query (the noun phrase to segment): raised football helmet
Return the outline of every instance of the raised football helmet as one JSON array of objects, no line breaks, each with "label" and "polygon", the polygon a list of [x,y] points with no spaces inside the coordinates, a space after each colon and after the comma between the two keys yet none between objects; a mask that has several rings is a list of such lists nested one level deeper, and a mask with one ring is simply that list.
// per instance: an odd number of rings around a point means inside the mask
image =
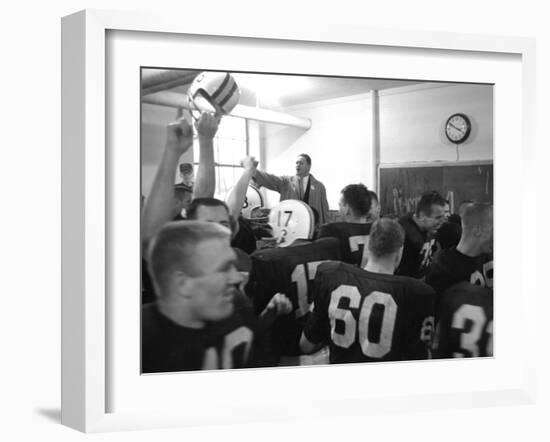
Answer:
[{"label": "raised football helmet", "polygon": [[273,237],[276,238],[277,246],[282,247],[286,247],[290,245],[297,239],[303,239],[307,240],[312,239],[314,232],[314,215],[311,207],[302,201],[296,200],[284,200],[271,210],[269,216],[269,224],[273,231]]},{"label": "raised football helmet", "polygon": [[222,116],[229,114],[238,103],[240,98],[240,90],[234,78],[230,73],[205,71],[197,75],[189,87],[187,93],[189,109],[194,119],[198,119],[203,112],[206,112]]}]

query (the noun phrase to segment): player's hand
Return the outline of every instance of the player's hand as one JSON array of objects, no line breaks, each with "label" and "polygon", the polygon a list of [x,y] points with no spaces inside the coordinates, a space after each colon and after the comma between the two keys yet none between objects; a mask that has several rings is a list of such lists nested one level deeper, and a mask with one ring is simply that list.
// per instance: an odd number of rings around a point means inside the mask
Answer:
[{"label": "player's hand", "polygon": [[195,123],[195,127],[200,137],[205,138],[213,139],[217,132],[221,117],[213,115],[207,112],[203,112],[200,117]]},{"label": "player's hand", "polygon": [[193,131],[191,125],[183,118],[169,124],[168,124],[167,128],[166,149],[172,151],[180,156],[186,152],[193,144]]},{"label": "player's hand", "polygon": [[288,297],[284,294],[280,293],[276,293],[271,299],[261,315],[264,320],[273,321],[276,317],[288,314],[292,311],[292,304]]},{"label": "player's hand", "polygon": [[241,162],[242,167],[246,170],[249,171],[255,171],[259,163],[253,156],[246,156]]},{"label": "player's hand", "polygon": [[241,271],[239,271],[240,274],[242,278],[242,280],[239,284],[239,290],[243,293],[245,293],[245,287],[247,284],[249,280],[249,272]]}]

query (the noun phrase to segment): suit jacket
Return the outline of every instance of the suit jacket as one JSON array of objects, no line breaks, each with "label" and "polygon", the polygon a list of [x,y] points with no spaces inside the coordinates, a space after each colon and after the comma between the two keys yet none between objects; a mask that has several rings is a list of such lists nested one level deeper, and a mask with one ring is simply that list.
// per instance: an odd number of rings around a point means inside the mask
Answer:
[{"label": "suit jacket", "polygon": [[[280,200],[295,199],[300,200],[299,185],[299,181],[297,176],[275,176],[258,170],[254,178],[257,184],[266,188],[280,193]],[[327,199],[325,186],[310,173],[308,186],[309,188],[308,205],[317,211],[319,218],[316,224],[318,225],[327,223],[329,219],[329,208]]]}]

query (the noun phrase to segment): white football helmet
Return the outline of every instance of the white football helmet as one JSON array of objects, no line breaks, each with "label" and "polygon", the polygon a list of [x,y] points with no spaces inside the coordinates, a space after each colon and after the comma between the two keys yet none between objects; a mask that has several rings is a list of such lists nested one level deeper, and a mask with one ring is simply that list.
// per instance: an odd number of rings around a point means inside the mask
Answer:
[{"label": "white football helmet", "polygon": [[249,219],[253,218],[252,213],[256,209],[264,207],[263,197],[257,188],[249,184],[246,195],[241,212],[243,217]]},{"label": "white football helmet", "polygon": [[198,119],[203,112],[221,115],[228,115],[238,103],[240,98],[240,90],[234,78],[230,73],[205,71],[197,75],[189,87],[187,93],[189,109],[194,118]]},{"label": "white football helmet", "polygon": [[286,247],[290,245],[297,239],[312,239],[314,232],[314,215],[311,207],[302,201],[296,200],[284,200],[271,210],[269,216],[269,224],[273,231],[273,235],[276,239],[278,247]]}]

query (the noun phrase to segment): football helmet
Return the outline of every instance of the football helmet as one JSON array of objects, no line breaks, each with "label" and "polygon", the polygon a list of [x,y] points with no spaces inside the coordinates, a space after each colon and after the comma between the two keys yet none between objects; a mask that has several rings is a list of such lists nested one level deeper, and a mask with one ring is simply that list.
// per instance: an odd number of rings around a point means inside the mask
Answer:
[{"label": "football helmet", "polygon": [[243,217],[249,219],[253,218],[252,212],[257,212],[257,209],[264,207],[263,197],[257,188],[249,184],[246,195],[241,212]]},{"label": "football helmet", "polygon": [[311,207],[302,201],[296,200],[284,200],[271,210],[269,216],[269,224],[273,231],[273,236],[276,240],[277,246],[282,247],[290,246],[296,239],[312,239],[314,232],[314,215]]},{"label": "football helmet", "polygon": [[206,112],[222,116],[229,114],[238,103],[240,98],[240,90],[234,78],[230,73],[205,71],[197,75],[187,90],[187,96],[189,109],[194,119],[198,119],[203,112]]}]

